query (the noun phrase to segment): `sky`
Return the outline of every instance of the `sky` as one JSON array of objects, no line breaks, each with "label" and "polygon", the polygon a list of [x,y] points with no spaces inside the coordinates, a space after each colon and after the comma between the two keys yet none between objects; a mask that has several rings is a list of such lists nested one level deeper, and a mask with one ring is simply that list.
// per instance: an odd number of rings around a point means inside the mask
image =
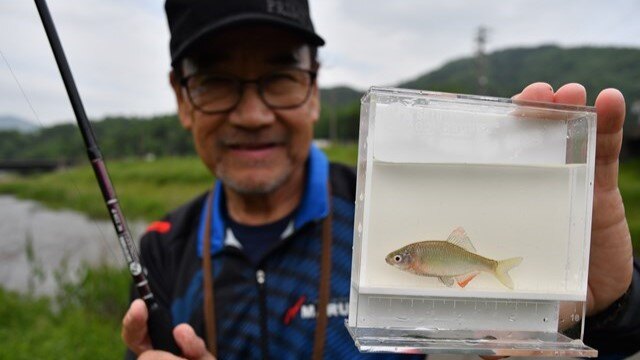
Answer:
[{"label": "sky", "polygon": [[[487,48],[489,52],[506,48],[550,44],[570,47],[587,45],[602,46],[640,47],[640,2],[636,0],[522,0],[505,1],[493,0],[473,1],[451,0],[443,1],[421,0],[309,0],[316,30],[328,43],[320,51],[321,70],[319,80],[321,87],[344,85],[363,90],[371,86],[390,86],[436,69],[451,60],[472,55],[476,49],[474,39],[480,25],[488,28]],[[168,43],[169,33],[161,0],[48,0],[49,6],[87,113],[92,120],[110,116],[146,116],[175,112],[175,102],[168,83],[169,59]],[[33,1],[22,0],[1,0],[0,7],[0,114],[18,116],[41,126],[75,120]]]}]

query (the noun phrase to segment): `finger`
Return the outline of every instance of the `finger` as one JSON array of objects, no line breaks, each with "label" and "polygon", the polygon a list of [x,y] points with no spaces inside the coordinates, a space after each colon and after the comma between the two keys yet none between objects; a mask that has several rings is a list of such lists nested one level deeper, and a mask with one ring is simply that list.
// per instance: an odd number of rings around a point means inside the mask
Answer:
[{"label": "finger", "polygon": [[556,103],[574,105],[586,105],[586,101],[587,95],[585,87],[580,84],[576,83],[571,83],[563,86],[558,89],[554,95],[554,102]]},{"label": "finger", "polygon": [[[543,107],[533,107],[526,103],[527,101],[552,103],[554,100],[554,95],[553,88],[549,84],[541,82],[531,84],[524,88],[522,92],[513,96],[511,100],[516,100],[514,104],[519,105],[510,115],[527,118],[549,120],[558,118],[558,113],[554,111],[551,111]],[[521,101],[525,101],[524,105]]]},{"label": "finger", "polygon": [[597,115],[596,161],[596,186],[605,189],[613,189],[617,188],[618,173],[618,161],[620,150],[622,143],[622,131],[625,115],[625,101],[623,96],[617,89],[605,89],[598,96],[595,103]]},{"label": "finger", "polygon": [[174,328],[173,333],[177,343],[186,358],[196,360],[214,360],[215,358],[208,352],[204,340],[197,336],[192,327],[186,324],[180,324]]},{"label": "finger", "polygon": [[123,318],[121,336],[127,347],[137,355],[147,350],[153,349],[147,332],[147,321],[148,315],[145,303],[140,299],[136,299],[131,304],[129,309]]},{"label": "finger", "polygon": [[143,353],[138,357],[138,360],[178,360],[182,359],[186,360],[185,358],[176,356],[168,352],[155,350],[151,350]]},{"label": "finger", "polygon": [[512,99],[531,101],[550,102],[554,102],[554,94],[552,86],[546,83],[541,82],[537,82],[529,85],[524,88],[522,92],[512,97]]},{"label": "finger", "polygon": [[610,88],[601,91],[596,100],[595,104],[598,116],[598,135],[605,133],[617,133],[622,130],[625,116],[625,102],[624,97],[620,91],[616,89]]}]

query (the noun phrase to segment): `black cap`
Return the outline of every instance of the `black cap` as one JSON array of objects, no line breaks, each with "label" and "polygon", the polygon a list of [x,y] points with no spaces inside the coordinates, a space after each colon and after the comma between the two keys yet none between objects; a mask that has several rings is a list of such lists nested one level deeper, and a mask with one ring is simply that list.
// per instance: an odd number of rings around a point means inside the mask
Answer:
[{"label": "black cap", "polygon": [[165,7],[171,35],[170,48],[172,65],[174,65],[196,41],[221,29],[238,24],[255,23],[267,24],[286,28],[299,34],[311,45],[318,46],[324,45],[324,40],[316,34],[309,13],[309,8],[307,0],[166,0]]}]

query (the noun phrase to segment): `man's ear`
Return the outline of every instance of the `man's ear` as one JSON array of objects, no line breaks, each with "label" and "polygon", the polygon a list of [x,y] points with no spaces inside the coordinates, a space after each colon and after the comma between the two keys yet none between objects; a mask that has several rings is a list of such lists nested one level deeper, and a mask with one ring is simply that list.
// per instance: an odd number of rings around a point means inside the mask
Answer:
[{"label": "man's ear", "polygon": [[181,124],[186,130],[191,130],[193,122],[191,105],[186,93],[180,83],[174,70],[171,70],[169,74],[169,80],[173,90],[176,98],[177,108],[177,114]]}]

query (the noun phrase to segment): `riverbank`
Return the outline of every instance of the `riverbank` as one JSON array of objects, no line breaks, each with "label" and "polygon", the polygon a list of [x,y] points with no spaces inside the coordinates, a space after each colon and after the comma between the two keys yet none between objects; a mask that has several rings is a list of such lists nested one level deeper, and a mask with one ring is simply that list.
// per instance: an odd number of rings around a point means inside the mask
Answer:
[{"label": "riverbank", "polygon": [[126,348],[120,338],[120,323],[128,305],[128,291],[131,279],[126,270],[100,266],[85,269],[76,283],[61,281],[54,295],[38,296],[0,289],[0,358],[9,360],[36,359],[122,359]]},{"label": "riverbank", "polygon": [[[170,209],[201,192],[205,191],[212,181],[206,170],[196,158],[166,158],[149,162],[142,160],[116,161],[108,163],[111,179],[115,188],[123,210],[128,219],[150,220],[159,218]],[[0,193],[13,195],[19,198],[35,200],[53,209],[70,209],[82,212],[92,218],[107,219],[108,215],[91,167],[87,165],[45,174],[21,177],[14,177],[0,183]]]},{"label": "riverbank", "polygon": [[[0,310],[0,359],[48,359],[52,358],[79,359],[103,359],[122,358],[125,348],[119,336],[121,319],[128,305],[130,278],[111,223],[107,221],[90,219],[84,214],[67,210],[51,210],[34,201],[22,200],[6,195],[0,197]],[[130,223],[131,232],[137,237],[144,229],[144,223]]]},{"label": "riverbank", "polygon": [[[90,167],[85,166],[49,174],[25,177],[3,176],[0,180],[0,193],[13,194],[0,196],[0,299],[0,359],[43,359],[63,357],[67,359],[121,359],[126,349],[120,338],[120,323],[128,304],[130,277],[116,239],[111,223],[105,220],[106,210]],[[214,180],[197,158],[168,158],[151,161],[117,161],[109,164],[109,170],[134,238],[138,238],[147,222],[162,216],[167,211],[208,188]],[[329,150],[331,159],[341,159],[345,162],[355,161],[355,146]],[[12,195],[40,201],[20,200]],[[67,209],[75,209],[83,213],[78,213]]]},{"label": "riverbank", "polygon": [[[78,282],[82,269],[102,266],[122,268],[126,264],[116,239],[116,235],[112,225],[109,221],[90,219],[84,214],[67,210],[51,210],[34,201],[20,200],[10,196],[0,196],[0,233],[2,237],[0,244],[0,285],[5,289],[35,295],[54,295],[60,282]],[[134,222],[129,224],[133,236],[137,238],[144,230],[146,223]]]},{"label": "riverbank", "polygon": [[[131,160],[107,162],[109,173],[125,216],[130,220],[152,221],[160,218],[169,211],[210,188],[215,180],[197,157],[168,157],[150,161],[142,160]],[[82,212],[92,218],[108,219],[108,215],[92,170],[88,165],[47,174],[22,177],[6,177],[0,184],[0,194],[12,195],[22,199],[29,199],[38,201],[53,209],[70,209]],[[354,165],[356,160],[357,152],[356,144],[329,148],[325,150],[331,160]]]}]

